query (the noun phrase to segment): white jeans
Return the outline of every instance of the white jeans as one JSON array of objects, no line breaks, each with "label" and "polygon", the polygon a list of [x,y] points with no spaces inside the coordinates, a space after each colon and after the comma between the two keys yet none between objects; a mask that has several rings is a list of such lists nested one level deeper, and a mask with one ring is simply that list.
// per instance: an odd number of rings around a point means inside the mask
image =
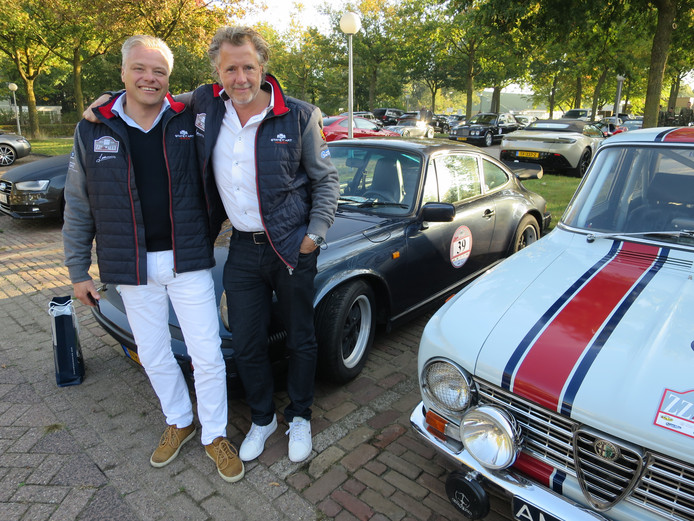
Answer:
[{"label": "white jeans", "polygon": [[225,364],[221,353],[218,316],[211,270],[203,270],[178,274],[173,271],[173,251],[147,252],[148,281],[146,285],[121,285],[120,289],[127,315],[138,349],[138,356],[160,401],[168,425],[175,425],[180,428],[190,425],[193,421],[192,405],[183,374],[171,350],[171,338],[168,325],[170,299],[179,322],[194,369],[198,415],[202,428],[201,442],[208,445],[218,436],[226,437],[227,415],[227,397]]}]

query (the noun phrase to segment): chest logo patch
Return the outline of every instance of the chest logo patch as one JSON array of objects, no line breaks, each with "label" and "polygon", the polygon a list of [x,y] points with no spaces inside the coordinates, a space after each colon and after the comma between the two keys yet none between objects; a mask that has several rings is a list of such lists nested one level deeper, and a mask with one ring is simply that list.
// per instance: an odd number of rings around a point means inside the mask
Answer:
[{"label": "chest logo patch", "polygon": [[202,131],[203,132],[205,131],[205,127],[206,113],[200,113],[196,115],[195,122],[195,127]]},{"label": "chest logo patch", "polygon": [[194,135],[184,129],[183,129],[178,132],[175,136],[178,139],[184,140],[188,140],[193,139]]},{"label": "chest logo patch", "polygon": [[117,153],[119,149],[119,142],[111,136],[105,136],[94,140],[94,152]]},{"label": "chest logo patch", "polygon": [[271,138],[271,142],[278,144],[287,144],[292,142],[293,141],[291,138],[287,138],[287,137],[284,133],[279,133],[276,138]]}]

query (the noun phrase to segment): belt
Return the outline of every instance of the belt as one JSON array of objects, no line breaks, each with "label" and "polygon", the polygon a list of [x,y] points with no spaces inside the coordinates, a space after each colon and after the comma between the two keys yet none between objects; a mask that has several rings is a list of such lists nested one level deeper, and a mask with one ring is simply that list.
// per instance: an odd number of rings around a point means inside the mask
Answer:
[{"label": "belt", "polygon": [[264,231],[256,232],[246,232],[237,230],[234,230],[231,237],[235,237],[239,240],[251,241],[255,244],[265,244],[269,242],[267,235]]}]

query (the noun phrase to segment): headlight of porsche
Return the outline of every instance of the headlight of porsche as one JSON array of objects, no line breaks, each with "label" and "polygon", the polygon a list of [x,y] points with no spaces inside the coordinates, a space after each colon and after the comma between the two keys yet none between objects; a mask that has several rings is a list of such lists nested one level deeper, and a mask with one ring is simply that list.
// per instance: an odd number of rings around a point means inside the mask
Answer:
[{"label": "headlight of porsche", "polygon": [[461,413],[471,406],[476,395],[476,390],[473,380],[466,372],[455,365],[445,360],[435,359],[426,364],[422,372],[421,384],[424,397],[431,405],[442,412],[451,416],[460,418]]},{"label": "headlight of porsche", "polygon": [[491,406],[480,406],[469,410],[464,417],[460,427],[461,441],[468,452],[483,466],[490,469],[502,469],[511,466],[515,461],[521,447],[521,435],[520,428],[513,417],[505,411],[497,407]]}]

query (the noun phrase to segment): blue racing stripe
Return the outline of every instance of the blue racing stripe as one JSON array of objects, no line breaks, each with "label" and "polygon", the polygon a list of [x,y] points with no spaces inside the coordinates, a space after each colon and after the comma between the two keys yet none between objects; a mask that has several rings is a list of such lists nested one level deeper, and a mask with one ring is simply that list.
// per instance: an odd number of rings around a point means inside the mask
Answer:
[{"label": "blue racing stripe", "polygon": [[595,359],[611,335],[626,313],[652,279],[661,269],[668,257],[670,248],[663,248],[654,264],[622,302],[599,334],[578,366],[568,386],[563,399],[560,414],[570,416],[576,395]]}]

